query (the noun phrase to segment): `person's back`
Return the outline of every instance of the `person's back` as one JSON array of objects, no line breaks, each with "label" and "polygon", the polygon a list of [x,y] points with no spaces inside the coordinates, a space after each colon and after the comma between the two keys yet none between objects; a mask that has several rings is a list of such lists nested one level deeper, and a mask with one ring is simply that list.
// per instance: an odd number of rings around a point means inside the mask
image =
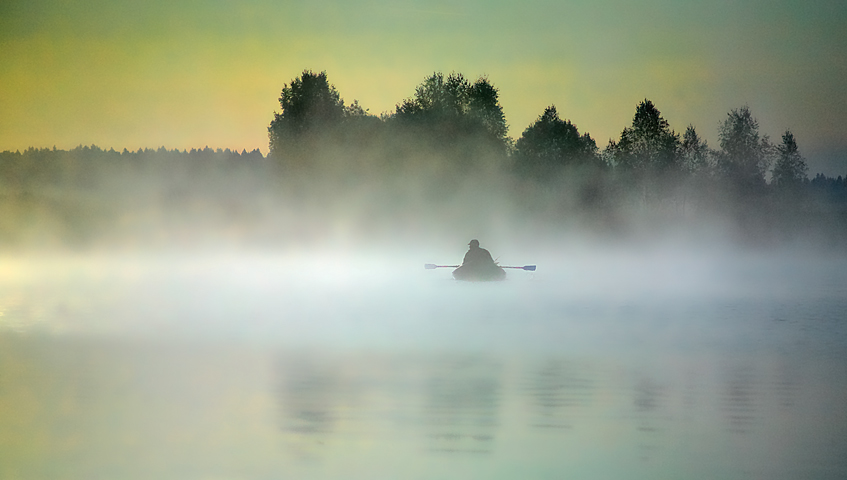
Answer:
[{"label": "person's back", "polygon": [[479,241],[474,239],[469,242],[469,249],[464,257],[462,265],[453,272],[454,278],[461,280],[502,280],[505,276],[505,271],[495,263],[489,251],[479,247]]},{"label": "person's back", "polygon": [[478,241],[476,245],[470,243],[470,247],[464,257],[462,265],[473,266],[486,266],[494,264],[493,258],[488,250],[478,247]]}]

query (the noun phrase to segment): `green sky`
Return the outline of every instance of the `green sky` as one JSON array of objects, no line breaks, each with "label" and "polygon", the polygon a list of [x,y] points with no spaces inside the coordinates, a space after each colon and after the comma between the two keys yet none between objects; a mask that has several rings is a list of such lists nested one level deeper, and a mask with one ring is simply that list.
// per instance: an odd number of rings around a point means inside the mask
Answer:
[{"label": "green sky", "polygon": [[472,79],[485,74],[497,88],[514,138],[551,103],[602,147],[630,123],[637,102],[650,98],[677,132],[692,124],[715,147],[718,126],[729,110],[747,104],[759,120],[762,132],[777,140],[787,128],[793,131],[814,172],[847,175],[847,2],[836,0],[682,2],[667,0],[636,2],[629,0],[572,1],[524,0],[457,1],[313,0],[306,2],[259,0],[161,0],[135,1],[5,0],[0,3],[0,150],[91,144],[114,149],[205,147],[267,150],[267,129],[283,85],[305,69],[324,70],[348,103],[356,99],[373,114],[390,110],[432,71],[459,72]]}]

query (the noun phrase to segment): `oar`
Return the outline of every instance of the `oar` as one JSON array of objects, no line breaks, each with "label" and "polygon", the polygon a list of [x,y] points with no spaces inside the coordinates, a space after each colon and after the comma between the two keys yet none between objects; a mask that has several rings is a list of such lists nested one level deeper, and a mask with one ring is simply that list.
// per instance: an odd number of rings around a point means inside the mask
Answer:
[{"label": "oar", "polygon": [[[460,265],[444,265],[428,264],[424,264],[425,269],[448,268],[458,268]],[[500,266],[500,268],[505,268],[520,269],[528,271],[536,271],[536,265],[527,265],[522,267],[518,266]]]},{"label": "oar", "polygon": [[505,268],[520,269],[528,271],[536,271],[536,265],[528,265],[524,266],[500,266],[500,268]]}]

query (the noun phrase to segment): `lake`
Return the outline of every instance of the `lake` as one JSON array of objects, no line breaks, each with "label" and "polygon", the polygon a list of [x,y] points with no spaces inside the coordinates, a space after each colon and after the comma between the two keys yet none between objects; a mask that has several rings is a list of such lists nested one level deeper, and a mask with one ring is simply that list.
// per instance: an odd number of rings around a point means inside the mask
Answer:
[{"label": "lake", "polygon": [[513,255],[513,265],[538,264],[537,272],[510,270],[506,282],[468,283],[453,281],[449,269],[424,270],[423,263],[459,261],[464,250],[378,252],[351,248],[263,251],[129,252],[21,255],[0,258],[0,478],[317,479],[602,478],[847,479],[847,258],[837,255],[781,250],[630,248],[544,248]]}]

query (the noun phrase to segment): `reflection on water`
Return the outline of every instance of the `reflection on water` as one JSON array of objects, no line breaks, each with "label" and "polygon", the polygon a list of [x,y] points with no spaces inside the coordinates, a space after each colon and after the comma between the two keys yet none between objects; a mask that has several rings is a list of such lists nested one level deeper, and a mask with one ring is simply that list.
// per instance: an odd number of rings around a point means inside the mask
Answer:
[{"label": "reflection on water", "polygon": [[591,405],[595,393],[591,375],[590,365],[581,365],[565,362],[560,359],[547,359],[530,373],[531,384],[528,389],[529,402],[531,407],[531,414],[530,425],[535,428],[546,429],[571,429],[575,418]]},{"label": "reflection on water", "polygon": [[513,478],[525,469],[536,474],[577,471],[609,477],[646,478],[665,476],[692,478],[841,478],[847,465],[842,454],[847,443],[843,405],[847,397],[847,379],[842,365],[825,374],[817,362],[784,366],[791,359],[748,356],[725,359],[711,357],[683,358],[656,368],[653,362],[629,363],[571,356],[507,356],[447,353],[410,355],[397,353],[265,351],[227,346],[188,346],[65,341],[4,335],[0,339],[0,460],[2,478],[91,478],[105,475],[120,478],[198,478],[214,474],[258,478],[270,473],[301,478],[347,478],[365,474],[395,476],[414,471],[408,478],[462,478],[467,468],[494,478]]},{"label": "reflection on water", "polygon": [[326,367],[322,368],[307,364],[300,363],[294,365],[290,374],[285,377],[280,393],[280,404],[284,414],[283,431],[301,435],[305,437],[314,437],[314,442],[321,443],[323,438],[333,434],[333,428],[338,419],[340,407],[338,403],[341,396],[340,387],[340,381],[337,377],[337,373]]},{"label": "reflection on water", "polygon": [[255,263],[184,262],[163,269],[132,261],[112,270],[99,270],[82,261],[49,276],[50,267],[0,271],[0,479],[176,478],[422,478],[698,478],[839,479],[847,477],[847,346],[843,274],[829,273],[823,286],[800,274],[793,290],[786,287],[771,295],[765,287],[735,295],[703,282],[705,293],[651,292],[606,297],[566,278],[512,280],[496,285],[469,285],[438,279],[336,277],[330,280],[307,278],[259,258]]},{"label": "reflection on water", "polygon": [[430,452],[484,454],[491,453],[499,424],[498,419],[501,400],[499,370],[497,364],[489,359],[481,357],[461,357],[447,359],[433,364],[431,376],[427,379],[425,408],[423,421],[429,437],[429,448]]},{"label": "reflection on water", "polygon": [[750,434],[756,423],[756,414],[761,408],[757,404],[761,389],[756,383],[756,379],[753,372],[748,368],[737,368],[727,374],[721,397],[721,407],[728,422],[727,428],[729,432],[743,434]]}]

